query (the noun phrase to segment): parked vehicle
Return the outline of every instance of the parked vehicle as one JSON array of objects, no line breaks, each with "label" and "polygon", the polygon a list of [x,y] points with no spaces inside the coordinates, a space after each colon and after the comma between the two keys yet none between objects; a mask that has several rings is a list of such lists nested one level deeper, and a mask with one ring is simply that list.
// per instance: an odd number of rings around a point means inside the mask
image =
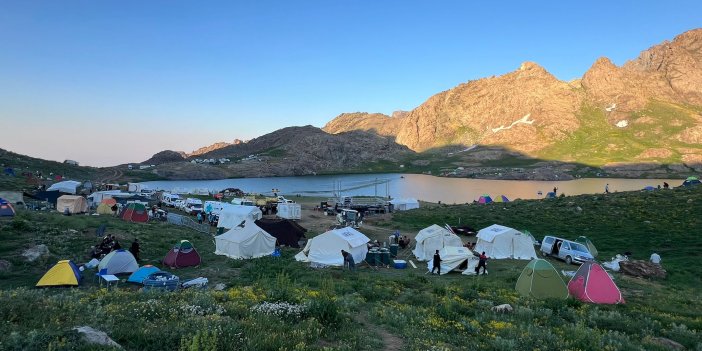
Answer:
[{"label": "parked vehicle", "polygon": [[199,199],[195,198],[186,198],[183,210],[187,213],[193,215],[198,213],[203,212],[203,201]]},{"label": "parked vehicle", "polygon": [[184,210],[185,202],[183,199],[178,199],[173,202],[173,207],[178,208],[176,209]]},{"label": "parked vehicle", "polygon": [[594,260],[593,255],[588,251],[587,247],[582,244],[569,240],[552,236],[545,236],[542,242],[540,250],[546,256],[552,256],[564,260],[567,264],[576,263],[580,264],[586,261]]},{"label": "parked vehicle", "polygon": [[166,193],[165,192],[162,196],[162,202],[166,204],[166,206],[173,207],[177,207],[176,205],[176,201],[180,200],[180,196],[176,194]]},{"label": "parked vehicle", "polygon": [[231,204],[237,205],[248,206],[255,206],[257,205],[253,199],[243,198],[234,198],[233,200],[232,198]]}]

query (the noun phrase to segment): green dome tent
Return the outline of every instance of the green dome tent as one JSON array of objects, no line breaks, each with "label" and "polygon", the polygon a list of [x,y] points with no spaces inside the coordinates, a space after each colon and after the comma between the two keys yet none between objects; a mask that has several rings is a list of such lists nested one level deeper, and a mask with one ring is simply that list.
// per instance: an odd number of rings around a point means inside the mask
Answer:
[{"label": "green dome tent", "polygon": [[596,258],[598,254],[598,251],[593,243],[587,237],[583,236],[579,236],[575,241],[587,247],[592,256]]},{"label": "green dome tent", "polygon": [[554,267],[548,261],[541,259],[534,259],[525,267],[519,277],[515,288],[520,295],[538,298],[553,298],[566,299],[569,294],[566,285],[561,277]]}]

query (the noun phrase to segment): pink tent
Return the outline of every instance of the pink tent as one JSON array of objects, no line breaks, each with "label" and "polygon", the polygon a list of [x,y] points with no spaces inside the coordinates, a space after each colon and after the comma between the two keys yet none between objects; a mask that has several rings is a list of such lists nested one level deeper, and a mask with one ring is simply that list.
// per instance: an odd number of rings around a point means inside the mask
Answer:
[{"label": "pink tent", "polygon": [[608,274],[599,264],[591,261],[584,262],[568,284],[569,293],[574,297],[582,301],[600,304],[614,304],[625,303],[620,291]]}]

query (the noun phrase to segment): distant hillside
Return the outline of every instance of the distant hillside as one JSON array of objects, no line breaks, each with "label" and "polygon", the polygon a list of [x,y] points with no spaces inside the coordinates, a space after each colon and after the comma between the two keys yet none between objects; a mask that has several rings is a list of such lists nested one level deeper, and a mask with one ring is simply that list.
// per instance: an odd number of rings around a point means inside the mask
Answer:
[{"label": "distant hillside", "polygon": [[[284,128],[240,144],[228,146],[200,155],[204,158],[228,158],[234,160],[234,162],[216,166],[195,164],[188,162],[165,163],[155,169],[155,174],[163,177],[175,179],[211,179],[233,177],[279,176],[358,171],[368,170],[365,166],[379,162],[395,162],[414,154],[408,148],[395,143],[390,139],[372,133],[357,131],[333,135],[311,126]],[[240,160],[250,155],[256,155],[253,159]]]}]

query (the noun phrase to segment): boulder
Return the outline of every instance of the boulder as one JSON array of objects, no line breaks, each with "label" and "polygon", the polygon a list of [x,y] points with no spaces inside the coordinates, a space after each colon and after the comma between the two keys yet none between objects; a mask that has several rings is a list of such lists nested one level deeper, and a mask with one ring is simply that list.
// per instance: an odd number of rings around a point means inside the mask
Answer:
[{"label": "boulder", "polygon": [[500,313],[508,313],[513,311],[513,307],[509,304],[501,304],[503,305],[498,305],[491,308],[492,311]]},{"label": "boulder", "polygon": [[645,277],[662,278],[666,278],[667,274],[665,270],[661,265],[655,264],[647,261],[639,260],[633,260],[631,261],[623,261],[619,262],[620,272],[629,275],[637,277]]},{"label": "boulder", "polygon": [[222,283],[219,283],[215,285],[214,290],[217,291],[221,291],[225,289],[226,287],[226,285]]},{"label": "boulder", "polygon": [[79,333],[83,334],[84,338],[88,343],[114,347],[122,349],[121,345],[120,345],[110,338],[106,333],[92,328],[92,327],[87,326],[73,328]]},{"label": "boulder", "polygon": [[40,244],[25,250],[22,254],[22,256],[26,258],[28,262],[32,262],[36,260],[41,256],[49,254],[49,251],[47,246],[43,244]]}]

